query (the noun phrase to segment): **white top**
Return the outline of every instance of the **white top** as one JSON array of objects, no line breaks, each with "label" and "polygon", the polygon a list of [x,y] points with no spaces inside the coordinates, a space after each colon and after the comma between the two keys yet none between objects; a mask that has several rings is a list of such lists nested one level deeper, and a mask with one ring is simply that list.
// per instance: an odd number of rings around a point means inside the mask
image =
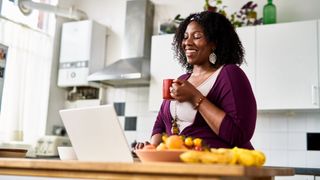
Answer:
[{"label": "white top", "polygon": [[[188,125],[189,127],[192,123],[193,124],[197,110],[195,110],[190,102],[185,102],[171,101],[170,106],[170,112],[172,117],[174,118],[176,113],[178,119],[177,121],[178,127],[181,133]],[[203,83],[196,87],[202,94],[202,95],[207,96],[207,95],[213,86],[219,73],[223,66],[221,66],[221,67],[206,79]]]}]

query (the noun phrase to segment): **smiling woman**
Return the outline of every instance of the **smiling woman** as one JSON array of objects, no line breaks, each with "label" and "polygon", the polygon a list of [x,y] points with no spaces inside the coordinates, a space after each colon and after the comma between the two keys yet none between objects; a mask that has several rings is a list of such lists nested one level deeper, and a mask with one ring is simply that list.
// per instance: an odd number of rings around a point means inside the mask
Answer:
[{"label": "smiling woman", "polygon": [[[164,99],[154,125],[152,133],[151,144],[157,145],[160,143],[162,132],[170,136],[178,134],[182,136],[202,139],[207,146],[213,148],[228,148],[239,147],[249,149],[253,149],[250,139],[253,135],[255,127],[257,112],[256,101],[249,81],[245,74],[239,67],[243,61],[243,48],[238,36],[229,20],[224,16],[220,14],[208,11],[204,11],[199,13],[189,15],[184,21],[182,21],[175,34],[173,42],[173,48],[178,61],[186,69],[187,73],[183,74],[177,79],[173,80],[171,95],[172,99]],[[144,144],[138,143],[136,148],[141,148]]]}]

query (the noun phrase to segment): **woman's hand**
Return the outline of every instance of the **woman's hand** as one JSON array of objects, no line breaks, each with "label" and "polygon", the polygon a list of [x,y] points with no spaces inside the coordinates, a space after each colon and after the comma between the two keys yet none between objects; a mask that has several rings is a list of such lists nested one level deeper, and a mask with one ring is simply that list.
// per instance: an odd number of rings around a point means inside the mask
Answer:
[{"label": "woman's hand", "polygon": [[151,144],[147,141],[143,142],[137,142],[136,147],[135,145],[134,150],[139,149],[143,149],[146,145]]},{"label": "woman's hand", "polygon": [[203,97],[203,96],[200,91],[197,90],[196,87],[189,82],[185,80],[174,79],[172,86],[171,95],[173,98],[180,102],[188,101],[192,104],[194,105],[196,100],[200,98],[198,97]]},{"label": "woman's hand", "polygon": [[146,145],[150,145],[150,144],[154,145],[154,147],[158,146],[161,142],[162,138],[162,134],[158,133],[159,134],[154,134],[151,138],[150,142],[148,141],[143,142],[139,142],[135,145],[134,149],[136,150],[137,149],[143,149]]}]

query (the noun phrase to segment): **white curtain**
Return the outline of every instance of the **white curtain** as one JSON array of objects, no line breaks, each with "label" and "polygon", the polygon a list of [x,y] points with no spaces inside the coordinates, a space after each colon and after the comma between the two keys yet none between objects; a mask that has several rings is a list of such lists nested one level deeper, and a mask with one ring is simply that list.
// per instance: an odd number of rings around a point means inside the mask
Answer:
[{"label": "white curtain", "polygon": [[49,92],[50,70],[52,56],[53,38],[46,34],[39,31],[34,30],[27,27],[2,18],[0,18],[0,42],[8,47],[8,52],[5,73],[4,85],[2,103],[0,115],[0,141],[21,141],[29,143],[33,143],[40,136],[45,134],[45,129],[47,116],[47,112]]}]

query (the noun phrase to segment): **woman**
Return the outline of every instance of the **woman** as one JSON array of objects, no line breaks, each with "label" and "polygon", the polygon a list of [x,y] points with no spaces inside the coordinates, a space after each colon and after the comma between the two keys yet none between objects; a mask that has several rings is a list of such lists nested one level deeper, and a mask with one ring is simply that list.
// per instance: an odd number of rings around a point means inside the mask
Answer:
[{"label": "woman", "polygon": [[[158,145],[161,141],[162,133],[173,134],[202,138],[209,147],[216,148],[231,148],[236,146],[241,148],[254,149],[250,142],[254,132],[257,112],[256,107],[256,101],[249,82],[245,74],[239,67],[243,62],[243,49],[240,41],[233,27],[226,17],[220,14],[208,11],[190,15],[181,23],[175,35],[173,43],[175,54],[182,66],[186,68],[187,73],[174,80],[171,90],[171,96],[176,100],[164,100],[162,104],[152,131],[151,144]],[[135,147],[142,148],[143,144],[140,143]]]}]

